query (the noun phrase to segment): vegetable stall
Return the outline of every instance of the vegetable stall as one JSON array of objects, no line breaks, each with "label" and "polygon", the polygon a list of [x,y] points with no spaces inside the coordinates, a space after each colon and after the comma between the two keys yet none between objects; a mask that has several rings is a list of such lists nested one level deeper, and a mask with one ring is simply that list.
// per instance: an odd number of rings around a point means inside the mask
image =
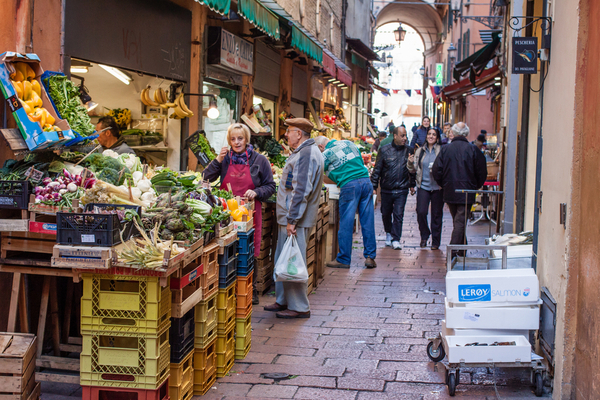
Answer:
[{"label": "vegetable stall", "polygon": [[[80,384],[87,390],[163,390],[167,384],[172,399],[205,394],[217,378],[227,375],[235,360],[245,358],[251,347],[252,282],[256,276],[256,289],[262,294],[272,292],[274,260],[277,236],[274,198],[262,205],[263,228],[259,256],[254,258],[254,203],[203,181],[202,172],[178,170],[170,159],[146,157],[147,153],[118,154],[110,149],[97,152],[95,126],[89,105],[83,103],[82,88],[62,74],[44,72],[37,57],[6,53],[0,61],[0,87],[5,98],[15,100],[11,115],[18,129],[1,130],[9,144],[21,146],[13,158],[2,160],[0,171],[0,272],[12,273],[7,331],[36,333],[37,344],[33,361],[38,369],[35,380]],[[183,112],[182,94],[174,104],[157,89],[151,100],[145,88],[140,99],[146,112],[156,107],[168,111],[157,118],[134,118],[122,107],[113,107],[110,112],[124,129],[123,135],[134,137],[143,146],[165,145],[167,126]],[[327,244],[329,216],[328,192],[324,189],[317,226],[308,244],[309,294],[321,279]],[[269,136],[254,136],[251,143],[270,160],[277,185],[286,162],[287,146]],[[187,144],[203,166],[215,158],[215,153],[201,131],[189,138]],[[184,381],[183,366],[193,364],[194,381]],[[28,389],[32,393],[39,389],[39,382]],[[182,86],[171,86],[170,90],[182,92]],[[139,343],[155,343],[143,350]],[[137,367],[139,359],[147,362]]]}]

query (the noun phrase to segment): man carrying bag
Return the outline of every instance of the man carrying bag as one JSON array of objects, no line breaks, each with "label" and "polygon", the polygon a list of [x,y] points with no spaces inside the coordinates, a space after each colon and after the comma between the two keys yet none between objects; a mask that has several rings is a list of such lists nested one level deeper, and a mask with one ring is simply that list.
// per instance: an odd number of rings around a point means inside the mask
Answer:
[{"label": "man carrying bag", "polygon": [[[289,236],[295,236],[297,249],[302,256],[304,267],[306,269],[306,252],[307,242],[316,223],[320,196],[323,184],[324,161],[320,151],[315,142],[310,136],[313,126],[311,122],[303,118],[295,118],[284,121],[288,126],[286,133],[288,144],[293,150],[283,170],[277,196],[276,213],[278,225],[278,241],[275,256],[276,266],[280,263],[280,256],[287,265],[290,260],[283,258],[283,250],[288,241]],[[276,277],[276,303],[263,307],[267,311],[277,312],[276,317],[281,318],[310,318],[310,309],[307,292],[308,287],[306,279],[300,282]]]}]

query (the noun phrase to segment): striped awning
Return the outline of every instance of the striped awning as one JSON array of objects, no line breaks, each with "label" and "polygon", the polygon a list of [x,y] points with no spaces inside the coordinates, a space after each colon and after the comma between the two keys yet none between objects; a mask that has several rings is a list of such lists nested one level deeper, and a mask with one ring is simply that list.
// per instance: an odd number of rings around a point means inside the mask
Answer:
[{"label": "striped awning", "polygon": [[280,39],[279,22],[278,16],[266,7],[258,0],[239,0],[238,5],[238,10],[239,14],[255,26],[262,32],[268,35],[272,38],[278,40]]},{"label": "striped awning", "polygon": [[205,5],[211,9],[213,11],[218,13],[222,15],[228,15],[230,10],[231,2],[231,0],[195,0],[198,2]]},{"label": "striped awning", "polygon": [[296,48],[317,62],[321,63],[323,58],[323,49],[315,42],[311,39],[294,24],[292,27],[292,38],[291,42],[292,46]]}]

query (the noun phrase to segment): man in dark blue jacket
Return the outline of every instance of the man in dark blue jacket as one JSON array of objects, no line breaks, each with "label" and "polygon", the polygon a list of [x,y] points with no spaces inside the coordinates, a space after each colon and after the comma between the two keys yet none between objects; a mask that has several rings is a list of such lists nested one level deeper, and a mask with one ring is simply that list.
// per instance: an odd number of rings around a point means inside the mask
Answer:
[{"label": "man in dark blue jacket", "polygon": [[475,201],[475,194],[456,193],[456,189],[467,189],[476,190],[482,187],[487,176],[487,166],[485,156],[477,147],[468,142],[469,128],[464,122],[460,122],[451,127],[454,138],[450,144],[443,146],[433,165],[432,174],[439,186],[443,188],[443,194],[444,202],[448,204],[453,220],[453,229],[450,244],[467,244],[466,231],[466,214]]}]

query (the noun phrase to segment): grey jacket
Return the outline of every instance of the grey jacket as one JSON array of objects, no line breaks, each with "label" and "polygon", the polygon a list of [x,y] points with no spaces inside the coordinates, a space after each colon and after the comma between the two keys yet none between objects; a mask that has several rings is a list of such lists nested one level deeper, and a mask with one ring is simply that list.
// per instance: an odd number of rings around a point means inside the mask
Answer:
[{"label": "grey jacket", "polygon": [[[416,165],[417,163],[420,164],[421,153],[424,151],[424,146],[419,148],[415,151],[414,158],[414,162],[407,161],[407,166],[408,170],[412,173],[416,173],[416,181],[417,187],[421,188],[421,184],[423,173],[422,165]],[[434,146],[434,150],[437,158],[441,149],[441,145],[436,143]],[[434,176],[431,176],[432,181]]]},{"label": "grey jacket", "polygon": [[307,139],[289,157],[283,170],[277,195],[276,214],[278,224],[284,226],[289,223],[302,228],[310,228],[316,225],[319,201],[323,184],[324,161],[321,152],[313,139]]}]

